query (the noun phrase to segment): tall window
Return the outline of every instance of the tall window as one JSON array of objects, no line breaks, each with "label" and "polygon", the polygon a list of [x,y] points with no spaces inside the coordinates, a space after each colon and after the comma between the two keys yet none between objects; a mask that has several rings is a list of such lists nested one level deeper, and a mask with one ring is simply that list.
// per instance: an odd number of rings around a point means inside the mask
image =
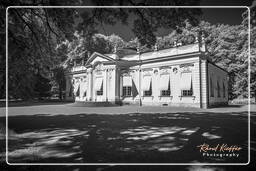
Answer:
[{"label": "tall window", "polygon": [[170,81],[168,84],[168,89],[166,90],[161,90],[161,96],[170,96],[171,93],[170,88]]},{"label": "tall window", "polygon": [[129,75],[124,75],[123,78],[123,96],[126,97],[132,96],[132,77]]},{"label": "tall window", "polygon": [[142,86],[143,96],[151,96],[152,94],[152,85],[151,76],[144,76],[142,82]]},{"label": "tall window", "polygon": [[132,96],[131,89],[132,91],[132,87],[130,86],[124,86],[123,89],[123,96],[126,97]]},{"label": "tall window", "polygon": [[144,96],[152,96],[152,83],[150,81],[150,85],[149,90],[144,91]]},{"label": "tall window", "polygon": [[170,77],[169,73],[167,74],[163,74],[160,76],[159,89],[162,97],[163,96],[170,96],[171,93],[170,88]]},{"label": "tall window", "polygon": [[210,78],[210,96],[213,97],[214,97],[214,88],[212,80],[212,78]]},{"label": "tall window", "polygon": [[103,95],[103,78],[99,77],[97,79],[96,77],[95,84],[96,95],[100,96]]},{"label": "tall window", "polygon": [[226,95],[226,90],[225,85],[223,80],[223,96],[225,99]]},{"label": "tall window", "polygon": [[180,80],[182,84],[181,85],[181,95],[184,96],[192,96],[193,94],[192,78],[192,73],[190,72],[184,72],[183,74],[182,72],[181,79],[182,80]]},{"label": "tall window", "polygon": [[217,81],[217,93],[218,97],[222,96],[220,94],[220,88],[219,81]]},{"label": "tall window", "polygon": [[97,90],[96,94],[100,96],[103,95],[103,86],[101,86],[100,90]]}]

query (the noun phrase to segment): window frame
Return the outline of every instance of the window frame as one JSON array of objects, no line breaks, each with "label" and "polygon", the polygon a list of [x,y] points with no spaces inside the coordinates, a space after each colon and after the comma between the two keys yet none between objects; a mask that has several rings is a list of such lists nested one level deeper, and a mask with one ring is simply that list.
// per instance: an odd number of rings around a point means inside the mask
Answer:
[{"label": "window frame", "polygon": [[123,92],[123,97],[131,97],[132,95],[132,86],[123,86],[123,90],[122,88]]},{"label": "window frame", "polygon": [[150,86],[149,90],[143,91],[143,96],[146,97],[151,97],[152,95],[152,81],[150,82]]},{"label": "window frame", "polygon": [[103,96],[103,82],[99,91],[98,89],[96,92],[97,97],[98,96]]},{"label": "window frame", "polygon": [[189,90],[181,90],[182,96],[185,97],[189,97],[193,96],[193,92],[192,88]]},{"label": "window frame", "polygon": [[161,90],[161,92],[160,92],[162,97],[167,97],[171,96],[170,84],[170,80],[169,79],[168,85],[168,89],[166,90]]}]

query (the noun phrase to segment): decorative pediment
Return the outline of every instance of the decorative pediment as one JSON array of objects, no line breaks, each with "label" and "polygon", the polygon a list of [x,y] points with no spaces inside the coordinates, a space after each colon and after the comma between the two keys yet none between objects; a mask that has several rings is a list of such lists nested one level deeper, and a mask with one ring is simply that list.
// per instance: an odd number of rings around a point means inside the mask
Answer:
[{"label": "decorative pediment", "polygon": [[94,64],[95,68],[94,66],[95,70],[99,71],[103,70],[103,66],[102,62],[98,61],[97,60]]},{"label": "decorative pediment", "polygon": [[97,65],[100,61],[101,63],[104,62],[115,62],[116,60],[108,56],[101,54],[97,52],[94,52],[87,61],[86,63],[86,67],[88,65]]}]

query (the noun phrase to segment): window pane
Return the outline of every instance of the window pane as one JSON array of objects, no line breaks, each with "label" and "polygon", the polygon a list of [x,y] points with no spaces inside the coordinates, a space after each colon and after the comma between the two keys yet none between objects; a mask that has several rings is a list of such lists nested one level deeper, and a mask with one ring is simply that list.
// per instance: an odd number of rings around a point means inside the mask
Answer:
[{"label": "window pane", "polygon": [[182,90],[182,96],[192,96],[193,95],[193,91],[191,90]]},{"label": "window pane", "polygon": [[123,89],[123,96],[131,96],[131,88],[133,87],[129,86],[124,86]]}]

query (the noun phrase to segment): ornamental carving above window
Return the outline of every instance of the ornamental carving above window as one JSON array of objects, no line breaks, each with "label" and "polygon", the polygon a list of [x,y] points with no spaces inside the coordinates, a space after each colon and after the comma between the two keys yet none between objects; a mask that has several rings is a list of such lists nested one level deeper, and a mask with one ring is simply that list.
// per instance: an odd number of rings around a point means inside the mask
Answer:
[{"label": "ornamental carving above window", "polygon": [[151,76],[151,73],[148,71],[145,72],[144,70],[143,75],[144,76]]},{"label": "ornamental carving above window", "polygon": [[96,75],[102,75],[102,71],[98,70],[95,71]]},{"label": "ornamental carving above window", "polygon": [[165,68],[160,70],[161,74],[162,75],[169,74],[169,68]]},{"label": "ornamental carving above window", "polygon": [[187,63],[183,64],[180,64],[179,67],[181,68],[185,67],[185,68],[189,67],[193,67],[195,65],[192,63]]},{"label": "ornamental carving above window", "polygon": [[188,73],[192,72],[192,69],[189,67],[184,67],[186,68],[182,68],[181,71],[183,73]]},{"label": "ornamental carving above window", "polygon": [[100,62],[96,62],[94,65],[95,70],[99,70],[102,71],[103,69],[103,64]]},{"label": "ornamental carving above window", "polygon": [[130,76],[130,74],[126,72],[127,73],[123,73],[122,75],[123,77],[126,76]]},{"label": "ornamental carving above window", "polygon": [[176,74],[178,73],[178,70],[176,66],[174,69],[173,67],[173,73]]},{"label": "ornamental carving above window", "polygon": [[154,71],[155,76],[156,75],[158,74],[158,70],[156,68]]}]

